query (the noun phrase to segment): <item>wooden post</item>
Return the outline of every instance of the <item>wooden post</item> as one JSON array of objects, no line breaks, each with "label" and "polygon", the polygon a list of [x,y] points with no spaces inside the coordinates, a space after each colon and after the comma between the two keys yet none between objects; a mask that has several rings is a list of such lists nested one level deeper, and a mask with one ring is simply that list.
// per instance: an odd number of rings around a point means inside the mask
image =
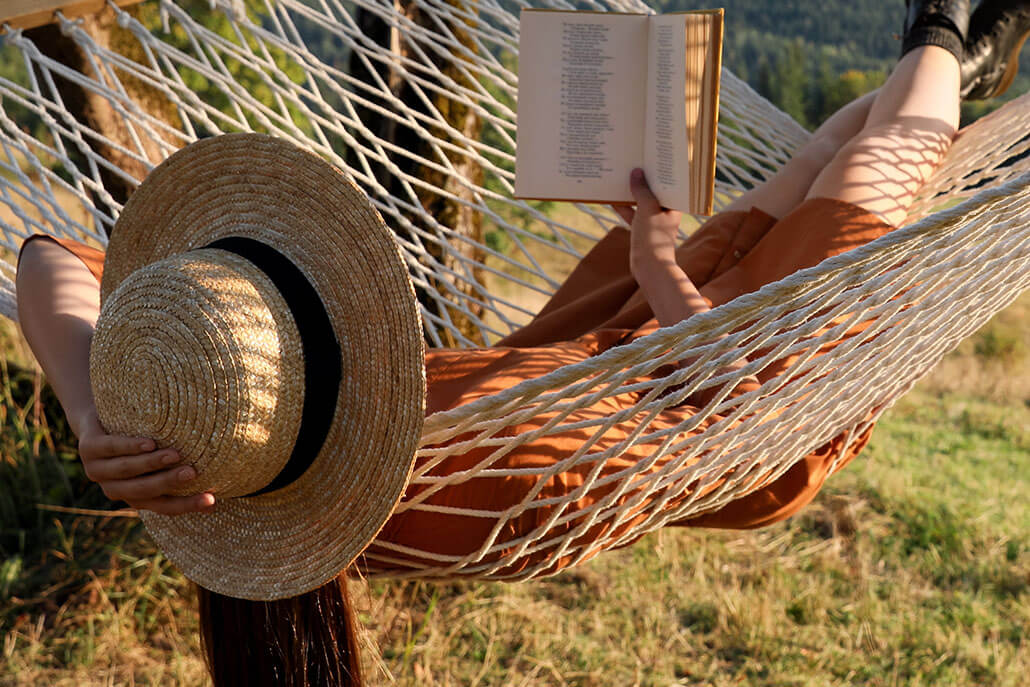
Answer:
[{"label": "wooden post", "polygon": [[[107,6],[107,0],[3,0],[0,4],[0,31],[5,23],[14,28],[28,29],[56,22],[55,12],[60,11],[68,18],[74,18],[99,12]],[[139,3],[144,0],[113,0],[117,6],[123,7]]]}]

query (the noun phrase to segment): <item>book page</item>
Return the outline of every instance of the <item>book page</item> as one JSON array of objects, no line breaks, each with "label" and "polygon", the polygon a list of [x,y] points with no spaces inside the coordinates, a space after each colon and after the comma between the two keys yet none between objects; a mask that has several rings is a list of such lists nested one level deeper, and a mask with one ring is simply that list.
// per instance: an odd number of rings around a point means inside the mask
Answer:
[{"label": "book page", "polygon": [[646,15],[523,10],[521,19],[515,196],[524,198],[594,200],[601,202],[632,202],[628,180],[631,168],[644,165],[643,147],[648,23]]},{"label": "book page", "polygon": [[[645,141],[645,172],[651,189],[664,207],[686,210],[690,207],[690,149],[688,142],[692,123],[696,121],[699,90],[691,96],[686,80],[686,53],[691,52],[692,46],[685,46],[686,36],[684,14],[651,17],[650,30],[647,94],[648,112]],[[687,112],[684,118],[684,98],[686,94]]]}]

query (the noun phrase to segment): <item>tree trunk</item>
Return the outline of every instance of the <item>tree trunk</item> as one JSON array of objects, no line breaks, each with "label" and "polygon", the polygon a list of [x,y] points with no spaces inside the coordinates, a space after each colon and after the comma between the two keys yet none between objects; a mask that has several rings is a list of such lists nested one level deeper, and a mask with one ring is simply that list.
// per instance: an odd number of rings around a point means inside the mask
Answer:
[{"label": "tree trunk", "polygon": [[[459,274],[467,273],[466,263],[481,264],[483,259],[481,218],[477,211],[432,191],[416,189],[418,200],[424,210],[445,226],[469,240],[451,242],[447,252],[432,243],[425,246],[441,264]],[[481,185],[483,178],[482,168],[476,160],[464,155],[450,154],[449,159],[459,178],[439,172],[406,157],[397,156],[392,160],[402,171],[460,198],[471,200],[473,195],[458,179],[463,178],[473,185]],[[358,107],[358,113],[362,121],[375,135],[423,158],[439,161],[429,145],[411,127],[382,117],[370,109]],[[408,41],[373,13],[359,8],[356,19],[364,35],[399,56],[419,59]],[[443,95],[428,94],[433,106],[452,127],[466,137],[475,139],[480,135],[481,121],[472,109]],[[385,64],[375,64],[379,75],[390,87],[393,94],[412,110],[426,113],[426,105],[410,85]],[[435,70],[460,84],[471,85],[457,67],[460,57],[442,58],[426,48],[425,53],[433,55]],[[447,314],[464,336],[483,344],[478,328],[462,309],[449,305]],[[401,183],[385,166],[369,161],[372,172],[383,186],[393,195],[404,197],[405,192]],[[433,28],[432,20],[408,0],[394,0],[394,11],[427,28]],[[435,278],[434,288],[444,293],[451,290],[440,281],[447,279],[452,288],[464,296],[474,291],[466,281],[449,277],[441,272]],[[352,54],[348,71],[357,78],[370,83],[372,75],[356,54]],[[418,294],[420,302],[431,311],[443,315],[439,302],[423,292]],[[465,45],[472,47],[470,36],[452,24],[455,37]],[[477,317],[482,316],[482,308],[466,300],[463,307]],[[407,217],[415,226],[426,227],[427,223],[420,215]],[[454,140],[446,131],[430,131],[440,141]],[[350,166],[360,168],[357,156],[351,152],[347,159]],[[457,345],[457,341],[444,330],[442,334],[447,345]],[[471,276],[477,283],[482,277],[482,268],[475,267]],[[463,7],[462,0],[447,0],[450,5]],[[379,99],[378,105],[390,107],[383,99]]]},{"label": "tree trunk", "polygon": [[[54,74],[53,78],[66,109],[75,119],[109,141],[128,150],[138,151],[130,132],[133,126],[144,148],[141,155],[155,165],[165,158],[158,145],[145,131],[125,118],[100,94],[81,87]],[[43,54],[101,83],[112,85],[107,74],[96,74],[87,55],[72,38],[64,35],[55,23],[29,30],[25,32]],[[132,33],[118,26],[114,9],[106,6],[102,11],[82,18],[83,28],[101,46],[141,63],[147,63],[144,51]],[[175,107],[160,91],[119,70],[117,76],[126,91],[142,110],[177,129],[181,129],[181,122]],[[121,169],[138,182],[143,180],[148,172],[145,164],[102,140],[87,137],[88,143],[96,153]],[[117,203],[124,204],[137,184],[100,167],[101,183]],[[125,10],[137,18],[144,8],[133,7]],[[106,205],[94,198],[98,208]]]}]

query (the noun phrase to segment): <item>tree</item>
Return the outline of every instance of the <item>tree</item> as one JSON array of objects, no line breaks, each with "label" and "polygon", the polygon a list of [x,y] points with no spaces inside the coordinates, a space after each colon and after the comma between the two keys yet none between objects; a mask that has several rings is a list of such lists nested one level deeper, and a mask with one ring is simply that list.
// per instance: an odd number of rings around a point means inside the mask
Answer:
[{"label": "tree", "polygon": [[[426,248],[446,270],[437,272],[436,280],[448,280],[448,286],[462,294],[470,294],[471,286],[467,281],[445,275],[448,269],[460,274],[466,271],[462,263],[481,264],[484,257],[481,249],[483,229],[478,212],[444,195],[419,187],[416,193],[421,208],[443,225],[469,240],[452,242],[446,251],[439,245],[425,244]],[[391,92],[410,110],[429,115],[438,113],[448,125],[465,137],[478,139],[482,126],[479,117],[471,108],[445,95],[426,91],[431,101],[428,105],[398,70],[382,62],[373,63],[374,75],[357,53],[352,53],[348,70],[352,76],[371,84],[376,75],[389,85]],[[438,155],[414,128],[384,116],[367,107],[357,107],[359,117],[375,136],[414,154],[393,156],[391,160],[402,172],[426,181],[430,185],[460,198],[471,200],[471,192],[454,177],[440,172],[420,162],[416,158],[432,159]],[[444,57],[410,36],[403,36],[375,13],[361,6],[357,11],[356,18],[364,36],[381,46],[388,47],[400,57],[421,61],[417,48],[432,56],[432,67],[440,77],[438,83],[442,85],[449,79],[463,86],[473,86],[459,68],[462,58],[455,54]],[[465,336],[478,340],[478,330],[467,316],[456,308],[450,308],[448,313],[439,312],[442,306],[425,291],[420,289],[419,300],[430,311],[449,317]],[[459,177],[474,185],[481,185],[483,180],[482,167],[473,159],[461,153],[448,154],[448,162]],[[393,195],[404,198],[407,194],[401,179],[385,165],[370,161],[373,175]],[[394,11],[433,32],[437,27],[416,3],[407,0],[394,0]],[[461,45],[474,49],[471,38],[457,23],[451,23],[450,28]],[[433,232],[421,214],[409,213],[406,218],[417,227]],[[440,127],[432,133],[441,142],[457,142],[446,128]],[[447,4],[473,13],[476,8],[464,4],[463,0],[446,0]],[[360,169],[358,157],[354,151],[348,151],[348,164]],[[379,106],[389,108],[393,106],[383,97],[371,97]],[[482,269],[474,268],[472,277],[479,282]]]},{"label": "tree", "polygon": [[786,50],[782,55],[777,68],[778,96],[776,101],[777,106],[803,125],[807,125],[807,119],[805,106],[809,81],[808,77],[806,57],[803,40],[797,39],[789,43]]},{"label": "tree", "polygon": [[846,104],[882,85],[886,78],[886,73],[879,71],[871,71],[849,70],[838,76],[827,73],[819,80],[820,104],[818,110],[811,112],[811,121],[816,124],[820,123]]},{"label": "tree", "polygon": [[[163,155],[157,143],[128,119],[120,114],[105,97],[53,74],[54,79],[66,111],[79,122],[98,133],[99,137],[88,137],[87,142],[96,153],[138,181],[146,176],[147,168],[144,163],[119,149],[136,150],[131,130],[135,128],[143,147],[143,156],[153,164],[159,163]],[[26,35],[33,41],[43,54],[85,75],[110,86],[108,75],[96,73],[86,52],[71,38],[63,34],[55,23],[26,31]],[[139,62],[145,62],[144,50],[130,31],[117,25],[116,13],[109,5],[99,12],[82,18],[82,27],[97,44]],[[158,90],[124,72],[115,72],[128,94],[142,110],[177,129],[181,129],[181,122],[173,104]],[[124,177],[105,168],[100,168],[99,172],[104,188],[117,203],[123,204],[136,186]],[[144,10],[140,7],[133,7],[126,10],[136,17]],[[101,208],[106,204],[97,199],[96,205]]]}]

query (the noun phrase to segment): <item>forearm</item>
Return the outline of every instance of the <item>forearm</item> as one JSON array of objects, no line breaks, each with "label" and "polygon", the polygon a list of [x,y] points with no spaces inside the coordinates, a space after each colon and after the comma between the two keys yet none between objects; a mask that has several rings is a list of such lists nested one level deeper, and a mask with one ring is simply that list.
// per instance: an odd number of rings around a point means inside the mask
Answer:
[{"label": "forearm", "polygon": [[[685,272],[679,266],[676,260],[676,251],[681,213],[661,207],[649,188],[642,170],[634,169],[630,177],[630,189],[637,203],[636,211],[616,210],[631,226],[630,251],[630,264],[633,275],[644,294],[660,326],[665,327],[672,326],[694,315],[709,311],[709,305]],[[756,388],[759,382],[752,376],[739,376],[734,386],[735,393]],[[694,393],[693,401],[705,405],[720,391],[721,387],[711,387]],[[716,376],[739,370],[749,363],[745,358],[740,358],[715,371]],[[687,364],[697,358],[680,359],[679,364]]]},{"label": "forearm", "polygon": [[710,309],[708,303],[699,292],[694,284],[676,262],[674,255],[662,255],[652,253],[635,257],[632,266],[633,275],[644,294],[660,326],[665,327],[671,326],[695,314],[706,312]]},{"label": "forearm", "polygon": [[181,465],[181,458],[174,448],[157,448],[156,442],[148,438],[108,435],[98,420],[89,377],[90,346],[99,312],[99,285],[91,272],[77,256],[51,240],[33,240],[22,253],[17,276],[19,319],[24,335],[59,399],[79,442],[79,451],[87,476],[99,485],[110,499],[124,501],[136,508],[172,515],[188,512],[209,512],[214,508],[215,498],[211,492],[183,496],[171,495],[197,476],[194,468]]},{"label": "forearm", "polygon": [[[634,276],[645,296],[660,326],[665,327],[671,326],[693,315],[709,311],[709,304],[686,274],[676,263],[674,253],[665,254],[666,250],[653,253],[638,254],[631,266]],[[721,367],[716,374],[735,372],[747,365],[747,359],[742,357]],[[750,389],[758,385],[757,379],[750,375],[741,378],[737,384],[743,383]],[[718,391],[714,388],[702,393],[702,399],[706,402]],[[680,362],[686,363],[689,359]]]},{"label": "forearm", "polygon": [[23,254],[17,277],[18,315],[23,333],[63,407],[73,431],[79,436],[83,427],[96,412],[89,380],[89,349],[99,309],[99,284],[80,260],[62,247],[49,241],[38,240]]}]

